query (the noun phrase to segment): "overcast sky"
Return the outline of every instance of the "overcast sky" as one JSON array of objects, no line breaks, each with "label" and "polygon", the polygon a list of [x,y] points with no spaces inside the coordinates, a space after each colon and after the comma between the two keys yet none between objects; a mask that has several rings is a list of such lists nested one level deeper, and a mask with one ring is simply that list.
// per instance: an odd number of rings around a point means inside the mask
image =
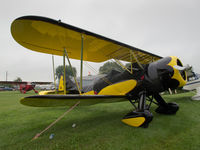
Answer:
[{"label": "overcast sky", "polygon": [[[8,80],[13,80],[18,77],[20,77],[25,81],[53,81],[52,68],[52,59],[51,55],[34,52],[27,49],[18,44],[12,37],[10,31],[10,27],[13,20],[19,17],[27,15],[34,15],[48,17],[56,20],[60,19],[64,22],[107,37],[164,57],[174,55],[179,57],[184,64],[189,64],[193,66],[195,72],[200,73],[200,60],[199,56],[200,44],[200,0],[78,0],[2,0],[0,7],[0,80],[6,80],[6,70],[8,73]],[[55,66],[62,64],[62,57],[55,57]],[[79,72],[79,61],[72,61],[78,72]],[[85,65],[85,70],[84,74],[86,75],[89,70]],[[99,64],[92,64],[94,68],[100,66]]]}]

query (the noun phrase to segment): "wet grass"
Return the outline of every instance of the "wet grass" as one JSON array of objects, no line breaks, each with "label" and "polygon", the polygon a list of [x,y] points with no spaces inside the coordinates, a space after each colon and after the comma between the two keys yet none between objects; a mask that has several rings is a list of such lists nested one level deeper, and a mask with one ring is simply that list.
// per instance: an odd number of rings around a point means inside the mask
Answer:
[{"label": "wet grass", "polygon": [[[200,101],[191,101],[190,98],[195,93],[185,93],[173,95],[165,95],[164,99],[169,102],[176,102],[179,104],[180,108],[176,115],[161,115],[154,112],[156,105],[152,105],[151,110],[153,113],[154,117],[148,128],[136,128],[125,125],[120,121],[123,116],[133,108],[129,102],[122,102],[110,104],[99,104],[92,106],[82,107],[78,107],[68,114],[54,126],[47,131],[34,141],[30,141],[34,136],[45,128],[58,117],[64,113],[69,107],[51,108],[37,108],[24,106],[19,103],[19,99],[23,96],[33,95],[35,93],[31,93],[23,95],[17,92],[0,92],[0,149],[5,150],[32,150],[76,150],[80,149],[87,150],[103,150],[113,150],[133,150],[131,149],[140,150],[142,149],[147,150],[158,150],[162,149],[171,150],[198,150],[200,146]],[[49,140],[49,136],[53,133],[55,138]],[[76,124],[76,128],[72,128],[72,124]]]}]

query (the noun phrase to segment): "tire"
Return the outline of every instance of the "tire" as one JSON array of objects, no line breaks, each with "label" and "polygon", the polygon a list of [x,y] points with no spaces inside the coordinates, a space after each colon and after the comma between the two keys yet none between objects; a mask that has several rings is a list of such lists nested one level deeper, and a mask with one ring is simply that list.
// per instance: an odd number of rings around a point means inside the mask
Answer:
[{"label": "tire", "polygon": [[165,107],[164,107],[160,105],[155,111],[155,112],[162,114],[170,114],[168,115],[172,114],[176,114],[176,112],[177,112],[179,108],[178,104],[175,103],[175,102],[166,103],[169,104]]}]

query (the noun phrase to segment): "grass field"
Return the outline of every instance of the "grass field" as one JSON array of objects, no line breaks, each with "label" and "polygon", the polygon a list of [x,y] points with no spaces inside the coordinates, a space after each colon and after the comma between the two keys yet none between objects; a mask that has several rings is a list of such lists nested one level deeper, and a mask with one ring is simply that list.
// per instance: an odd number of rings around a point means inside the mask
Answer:
[{"label": "grass field", "polygon": [[[17,92],[0,92],[0,150],[69,150],[76,150],[80,149],[87,150],[130,150],[187,150],[196,150],[200,149],[200,101],[191,101],[190,97],[195,94],[191,92],[187,93],[172,95],[173,96],[167,95],[163,97],[169,102],[175,101],[179,104],[180,108],[176,115],[161,115],[154,112],[156,106],[152,105],[151,110],[153,113],[154,117],[148,128],[136,128],[125,125],[120,121],[123,116],[133,108],[129,102],[122,102],[110,104],[100,104],[92,106],[82,107],[77,107],[54,126],[34,141],[30,141],[34,136],[45,128],[58,117],[66,111],[70,107],[52,108],[37,108],[24,106],[19,103],[19,99],[23,96],[33,95],[33,93],[23,95]],[[49,136],[53,133],[55,138],[49,140]],[[76,123],[76,127],[72,128],[72,123]]]}]

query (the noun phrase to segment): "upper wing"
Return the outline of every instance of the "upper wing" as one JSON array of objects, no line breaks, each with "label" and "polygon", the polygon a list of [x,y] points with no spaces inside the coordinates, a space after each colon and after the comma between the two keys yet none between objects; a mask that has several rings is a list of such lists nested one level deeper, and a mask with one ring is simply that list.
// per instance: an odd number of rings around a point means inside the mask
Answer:
[{"label": "upper wing", "polygon": [[11,26],[11,32],[13,37],[18,43],[27,48],[39,52],[57,55],[63,55],[64,48],[66,49],[68,54],[70,58],[77,59],[81,59],[81,50],[82,36],[83,38],[83,60],[87,61],[98,62],[102,62],[113,58],[116,59],[125,61],[134,62],[135,61],[130,60],[130,51],[134,52],[134,56],[140,63],[144,64],[160,59],[161,57],[142,50],[128,45],[105,37],[82,29],[63,23],[60,21],[55,20],[43,17],[35,16],[25,16],[14,20]]}]

